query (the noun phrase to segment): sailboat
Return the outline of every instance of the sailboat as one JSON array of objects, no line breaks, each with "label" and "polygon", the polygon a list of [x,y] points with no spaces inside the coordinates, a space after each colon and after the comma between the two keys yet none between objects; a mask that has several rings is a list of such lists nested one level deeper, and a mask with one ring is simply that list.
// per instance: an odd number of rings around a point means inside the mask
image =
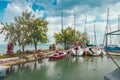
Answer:
[{"label": "sailboat", "polygon": [[106,54],[104,50],[100,47],[97,45],[96,33],[95,24],[95,20],[94,22],[94,46],[93,44],[91,51],[89,48],[89,52],[93,53],[93,56],[97,56]]},{"label": "sailboat", "polygon": [[[83,55],[84,51],[82,47],[81,49],[81,47],[77,41],[76,40],[76,36],[74,40],[75,40],[75,41],[74,45],[75,43],[74,48],[71,49],[71,55],[74,56],[79,56]],[[76,31],[75,28],[75,14],[74,17],[74,37],[76,35],[75,32]]]},{"label": "sailboat", "polygon": [[[92,56],[93,53],[89,52],[88,48],[83,47],[82,48],[80,44],[79,46],[79,44],[75,39],[75,44],[74,48],[71,49],[71,53],[72,51],[71,55],[74,56]],[[85,18],[85,24],[84,31],[84,35],[86,35],[86,27],[87,15]],[[74,24],[75,24],[75,20],[74,19]],[[75,29],[75,25],[74,26]]]},{"label": "sailboat", "polygon": [[90,47],[89,44],[86,48],[85,52],[89,53],[89,55],[94,56],[102,56],[106,54],[105,52],[101,47],[97,46],[96,31],[95,26],[95,20],[94,22],[94,45],[93,43]]},{"label": "sailboat", "polygon": [[[106,51],[108,56],[109,56],[114,63],[117,67],[117,69],[116,69],[110,73],[104,76],[104,80],[120,80],[120,66],[119,65],[113,58],[109,53],[110,52]],[[106,34],[106,39],[107,37],[107,35],[120,35],[120,30],[116,30],[118,31],[114,31]],[[108,7],[108,11],[109,13],[109,9]],[[107,41],[107,39],[105,40]],[[107,42],[105,43],[107,44]],[[105,46],[107,47],[107,45]]]},{"label": "sailboat", "polygon": [[82,56],[84,52],[84,49],[80,48],[80,46],[77,47],[79,48],[72,48],[71,51],[72,52],[71,55],[74,56]]},{"label": "sailboat", "polygon": [[[87,47],[82,48],[77,41],[77,45],[73,48],[71,49],[72,55],[73,56],[99,56],[104,54],[106,53],[102,50],[103,49],[96,46],[97,44],[96,36],[95,27],[95,20],[94,23],[94,40],[95,38],[94,43],[95,46],[91,45],[93,46],[88,46],[87,44]],[[87,17],[86,15],[85,21],[84,34],[86,37],[86,25]]]},{"label": "sailboat", "polygon": [[[120,31],[119,26],[120,28],[119,23],[119,15],[118,17],[118,30],[114,31],[111,32],[111,30],[108,34],[108,30],[107,30],[106,37],[106,45],[105,50],[109,52],[109,54],[116,55],[120,55],[119,53],[120,51],[120,47],[117,45],[111,45],[113,44],[109,45],[108,44],[108,36],[112,37],[110,36],[115,35],[116,35],[118,39],[116,42],[118,42],[118,45],[120,40],[119,39]],[[107,24],[107,28],[105,28],[108,29],[108,25]],[[108,24],[108,20],[107,23]],[[108,12],[108,14],[109,14],[109,13]],[[110,43],[111,43],[111,42],[110,41]]]}]

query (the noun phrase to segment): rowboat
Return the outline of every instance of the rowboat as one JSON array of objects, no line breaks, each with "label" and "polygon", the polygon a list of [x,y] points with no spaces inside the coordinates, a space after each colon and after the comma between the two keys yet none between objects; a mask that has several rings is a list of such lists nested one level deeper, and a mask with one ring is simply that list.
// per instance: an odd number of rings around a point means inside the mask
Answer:
[{"label": "rowboat", "polygon": [[53,55],[52,54],[49,58],[49,60],[53,60],[64,59],[66,55],[66,52],[61,52],[57,53]]}]

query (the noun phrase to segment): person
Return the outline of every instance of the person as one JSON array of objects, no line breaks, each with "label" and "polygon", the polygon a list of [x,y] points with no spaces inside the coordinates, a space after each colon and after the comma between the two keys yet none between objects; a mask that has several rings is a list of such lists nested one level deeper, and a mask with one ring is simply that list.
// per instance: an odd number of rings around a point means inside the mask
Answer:
[{"label": "person", "polygon": [[79,46],[79,42],[77,41],[75,41],[74,44],[74,46]]},{"label": "person", "polygon": [[43,53],[41,49],[38,54],[38,57],[43,57]]},{"label": "person", "polygon": [[77,48],[78,48],[79,44],[79,42],[77,41],[74,42],[74,47]]},{"label": "person", "polygon": [[59,50],[56,50],[56,54],[55,52],[54,56],[59,56]]},{"label": "person", "polygon": [[56,50],[56,44],[53,44],[52,46],[52,50]]},{"label": "person", "polygon": [[14,52],[13,53],[14,46],[12,42],[9,42],[7,46],[7,52],[5,53],[9,54],[13,54]]},{"label": "person", "polygon": [[79,43],[80,48],[84,48],[83,47],[82,43],[79,42]]}]

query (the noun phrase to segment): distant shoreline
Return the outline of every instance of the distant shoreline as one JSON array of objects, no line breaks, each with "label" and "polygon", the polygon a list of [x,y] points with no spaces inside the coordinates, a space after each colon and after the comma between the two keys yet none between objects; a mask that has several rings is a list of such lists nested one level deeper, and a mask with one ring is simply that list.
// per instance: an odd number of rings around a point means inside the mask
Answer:
[{"label": "distant shoreline", "polygon": [[[47,43],[45,44],[39,44],[37,45],[37,49],[41,49],[44,50],[49,49],[49,46],[53,44]],[[0,44],[0,54],[5,54],[6,52],[6,50],[7,44]],[[25,50],[34,50],[34,45],[32,44],[30,45],[26,45]],[[21,46],[20,48],[18,44],[14,46],[14,50],[12,51],[16,52],[18,52],[16,51],[20,49],[21,51]],[[60,47],[61,49],[62,46],[61,45],[57,45],[58,49]]]}]

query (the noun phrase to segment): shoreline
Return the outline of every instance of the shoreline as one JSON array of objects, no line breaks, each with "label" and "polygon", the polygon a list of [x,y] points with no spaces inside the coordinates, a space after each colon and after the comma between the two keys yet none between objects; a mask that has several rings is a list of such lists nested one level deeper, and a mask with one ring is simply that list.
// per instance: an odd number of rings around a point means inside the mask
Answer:
[{"label": "shoreline", "polygon": [[[38,50],[41,49],[41,50],[45,50],[49,49],[49,46],[53,44],[51,43],[47,43],[45,44],[38,44],[37,46]],[[6,54],[6,51],[7,47],[6,49],[7,45],[8,44],[1,44],[0,51],[0,56],[2,54]],[[33,51],[36,49],[34,49],[34,45],[30,44],[32,45],[26,45],[25,50],[26,52],[27,50],[30,51],[28,50]],[[14,45],[14,50],[13,50],[16,54],[17,50],[21,50],[21,47],[17,44],[18,45]],[[55,46],[57,46],[57,48],[61,48],[63,47],[59,44]]]},{"label": "shoreline", "polygon": [[16,57],[8,58],[0,59],[0,66],[10,66],[20,64],[29,62],[34,61],[40,59],[42,59],[47,58],[55,53],[55,51],[50,51],[46,53],[44,53],[43,57],[38,57],[37,55],[39,54],[32,54],[24,56]]}]

